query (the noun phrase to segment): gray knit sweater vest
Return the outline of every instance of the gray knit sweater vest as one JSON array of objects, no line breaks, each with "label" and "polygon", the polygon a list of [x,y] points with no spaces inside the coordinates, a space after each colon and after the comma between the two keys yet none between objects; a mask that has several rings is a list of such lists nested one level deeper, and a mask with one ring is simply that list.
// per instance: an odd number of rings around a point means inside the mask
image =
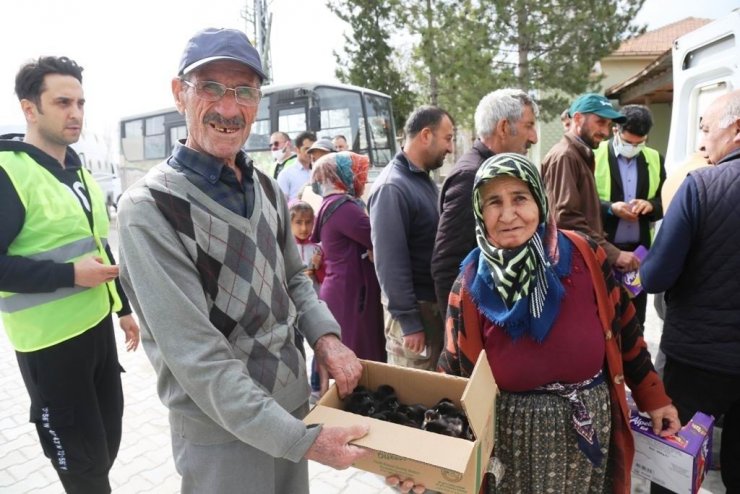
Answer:
[{"label": "gray knit sweater vest", "polygon": [[200,275],[208,304],[210,321],[231,343],[240,359],[245,361],[250,375],[269,393],[277,391],[300,375],[304,363],[294,342],[294,327],[296,323],[296,310],[287,290],[283,250],[285,238],[283,213],[277,198],[280,191],[271,180],[255,169],[255,200],[254,211],[251,218],[244,218],[223,207],[190,183],[185,177],[163,163],[158,168],[159,173],[149,176],[147,183],[158,208],[177,233]]}]

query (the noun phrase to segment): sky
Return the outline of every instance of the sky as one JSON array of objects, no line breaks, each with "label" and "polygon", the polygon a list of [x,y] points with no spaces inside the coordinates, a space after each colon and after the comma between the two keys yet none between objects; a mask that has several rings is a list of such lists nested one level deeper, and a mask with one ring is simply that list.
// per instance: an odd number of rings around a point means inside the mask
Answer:
[{"label": "sky", "polygon": [[[3,49],[0,71],[0,124],[24,124],[14,92],[14,78],[19,67],[28,60],[45,55],[69,56],[84,67],[83,82],[86,99],[86,128],[102,133],[115,132],[121,117],[153,111],[173,106],[170,83],[177,70],[180,56],[187,40],[197,31],[205,27],[246,28],[241,14],[245,4],[253,5],[251,0],[130,0],[112,2],[103,0],[24,0],[3,8],[3,26],[0,30],[0,45]],[[342,51],[344,33],[350,28],[326,8],[324,0],[267,0],[273,16],[271,40],[274,82],[279,83],[306,81],[336,81],[334,51]],[[653,29],[690,16],[716,19],[740,6],[740,0],[647,0],[635,20]]]}]

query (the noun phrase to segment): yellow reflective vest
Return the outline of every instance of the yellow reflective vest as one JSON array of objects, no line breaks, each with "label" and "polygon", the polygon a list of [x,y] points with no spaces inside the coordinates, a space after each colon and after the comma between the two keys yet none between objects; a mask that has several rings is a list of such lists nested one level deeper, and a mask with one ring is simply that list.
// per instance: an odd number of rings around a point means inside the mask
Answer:
[{"label": "yellow reflective vest", "polygon": [[[594,152],[595,156],[595,180],[600,200],[607,201],[611,201],[611,182],[608,147],[612,140],[607,141],[603,141]],[[645,146],[641,151],[647,163],[649,182],[647,199],[651,199],[655,198],[660,182],[660,156],[657,150]]]},{"label": "yellow reflective vest", "polygon": [[[84,168],[77,171],[81,182],[87,189],[91,202],[93,221],[92,231],[86,214],[74,192],[24,152],[0,151],[0,165],[7,174],[25,209],[25,219],[22,229],[10,245],[7,254],[37,260],[49,260],[59,263],[71,263],[88,256],[100,256],[106,264],[110,264],[105,248],[109,226],[104,196],[91,175]],[[17,351],[28,352],[49,347],[74,337],[95,326],[111,312],[121,310],[121,301],[113,281],[90,288],[77,286],[61,288],[52,292],[38,293],[0,292],[0,309],[5,329],[12,344]]]}]

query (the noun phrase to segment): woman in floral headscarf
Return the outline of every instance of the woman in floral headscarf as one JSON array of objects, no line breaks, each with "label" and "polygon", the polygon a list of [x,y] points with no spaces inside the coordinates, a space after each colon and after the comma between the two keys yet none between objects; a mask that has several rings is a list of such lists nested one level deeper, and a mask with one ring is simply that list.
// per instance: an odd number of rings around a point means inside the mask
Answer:
[{"label": "woman in floral headscarf", "polygon": [[369,157],[351,152],[332,153],[322,157],[314,163],[311,182],[314,192],[322,196],[323,200],[315,221],[311,241],[322,244],[326,274],[318,296],[325,301],[341,328],[343,343],[353,350],[359,358],[385,362],[386,358],[380,290],[372,262],[372,249],[369,218],[359,198],[364,191],[369,165]]},{"label": "woman in floral headscarf", "polygon": [[497,400],[494,457],[495,482],[487,475],[485,492],[629,493],[633,449],[624,384],[628,383],[639,409],[649,412],[660,435],[674,434],[679,428],[678,415],[653,367],[633,307],[626,293],[615,283],[603,250],[591,241],[575,233],[556,230],[549,220],[547,199],[537,168],[522,155],[506,153],[485,160],[476,174],[472,200],[478,247],[465,258],[449,299],[446,346],[439,363],[441,371],[468,377],[480,351],[485,350],[500,392]]}]

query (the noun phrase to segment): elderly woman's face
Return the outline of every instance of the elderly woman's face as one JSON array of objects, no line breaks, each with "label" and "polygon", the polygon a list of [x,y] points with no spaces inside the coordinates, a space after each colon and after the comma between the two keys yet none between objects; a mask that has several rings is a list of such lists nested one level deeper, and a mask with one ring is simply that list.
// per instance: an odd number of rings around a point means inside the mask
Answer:
[{"label": "elderly woman's face", "polygon": [[502,176],[490,180],[481,187],[480,191],[482,214],[488,240],[493,245],[498,248],[510,249],[518,247],[525,243],[534,235],[539,223],[539,208],[529,188],[525,182],[517,178],[506,176]]}]

